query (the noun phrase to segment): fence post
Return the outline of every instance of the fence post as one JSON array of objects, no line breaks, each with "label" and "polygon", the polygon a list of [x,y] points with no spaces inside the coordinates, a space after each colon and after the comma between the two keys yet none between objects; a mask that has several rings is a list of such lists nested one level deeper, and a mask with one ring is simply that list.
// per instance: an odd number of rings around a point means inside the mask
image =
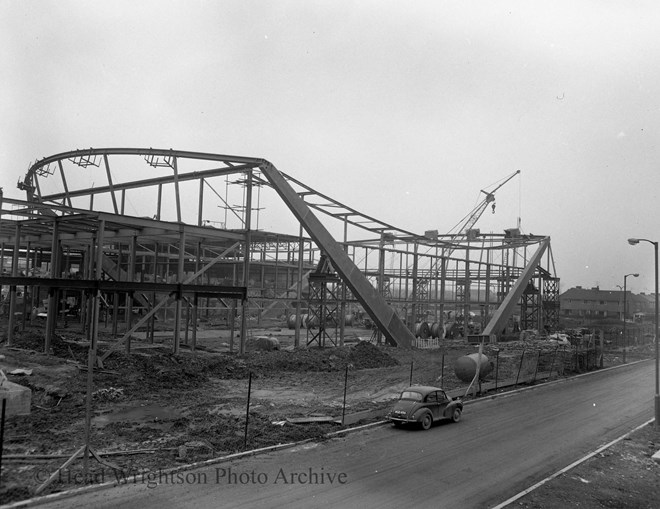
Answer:
[{"label": "fence post", "polygon": [[342,426],[344,425],[345,417],[346,400],[347,390],[348,369],[348,364],[345,369],[345,378],[344,391],[343,398],[342,419]]},{"label": "fence post", "polygon": [[410,371],[410,380],[409,384],[410,386],[412,385],[413,375],[413,370],[414,360],[411,360]]},{"label": "fence post", "polygon": [[552,371],[557,355],[558,349],[558,345],[557,345],[552,359],[550,368],[549,379],[551,379]]},{"label": "fence post", "polygon": [[497,391],[498,387],[498,380],[499,364],[499,360],[500,348],[496,349],[496,363],[495,382],[495,391]]},{"label": "fence post", "polygon": [[244,448],[247,448],[248,429],[249,419],[249,411],[250,405],[251,389],[252,373],[251,370],[249,374],[248,389],[247,401],[246,412],[246,416],[244,436]]},{"label": "fence post", "polygon": [[445,357],[445,353],[443,350],[442,358],[441,377],[441,387],[444,387],[444,371]]},{"label": "fence post", "polygon": [[525,348],[523,348],[520,361],[519,368],[516,379],[515,386],[513,387],[517,387],[520,373],[522,366],[525,353]]},{"label": "fence post", "polygon": [[589,362],[590,352],[588,344],[587,345],[585,351],[585,371],[589,372]]},{"label": "fence post", "polygon": [[540,360],[541,350],[539,349],[538,351],[536,365],[534,375],[532,380],[532,384],[535,383],[537,375],[539,362]]},{"label": "fence post", "polygon": [[6,412],[6,407],[7,399],[3,398],[2,401],[2,405],[0,419],[0,487],[1,485],[2,461],[3,450],[4,432]]}]

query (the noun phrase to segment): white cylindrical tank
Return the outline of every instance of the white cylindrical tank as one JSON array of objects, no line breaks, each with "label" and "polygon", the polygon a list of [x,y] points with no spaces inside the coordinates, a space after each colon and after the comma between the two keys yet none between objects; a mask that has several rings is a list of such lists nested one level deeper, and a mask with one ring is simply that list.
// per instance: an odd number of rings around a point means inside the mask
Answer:
[{"label": "white cylindrical tank", "polygon": [[479,373],[479,378],[483,380],[488,374],[492,371],[493,367],[486,355],[477,353],[473,353],[465,356],[459,357],[455,362],[454,368],[456,376],[462,381],[468,383],[472,381],[476,373],[477,367],[479,364],[479,357],[481,357],[481,361]]}]

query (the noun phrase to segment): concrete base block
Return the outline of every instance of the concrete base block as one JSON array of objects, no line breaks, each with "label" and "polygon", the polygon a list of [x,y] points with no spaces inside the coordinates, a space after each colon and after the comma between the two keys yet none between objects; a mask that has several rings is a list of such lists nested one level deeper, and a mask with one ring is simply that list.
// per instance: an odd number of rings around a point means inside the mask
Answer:
[{"label": "concrete base block", "polygon": [[9,381],[4,381],[0,387],[0,405],[3,398],[7,400],[6,407],[6,416],[8,417],[14,415],[25,415],[30,414],[31,400],[31,391],[30,389]]},{"label": "concrete base block", "polygon": [[652,457],[652,459],[657,462],[660,463],[660,451],[659,449]]}]

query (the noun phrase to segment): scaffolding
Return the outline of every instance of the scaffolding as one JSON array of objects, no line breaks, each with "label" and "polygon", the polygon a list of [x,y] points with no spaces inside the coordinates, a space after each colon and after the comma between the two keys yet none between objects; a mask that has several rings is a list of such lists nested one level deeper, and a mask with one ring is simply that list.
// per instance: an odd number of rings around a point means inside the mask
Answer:
[{"label": "scaffolding", "polygon": [[315,343],[321,347],[328,346],[328,343],[338,347],[340,341],[340,324],[345,318],[340,313],[340,305],[343,286],[340,279],[332,269],[326,255],[322,255],[317,269],[309,275],[309,296],[308,303],[309,319],[307,346]]}]

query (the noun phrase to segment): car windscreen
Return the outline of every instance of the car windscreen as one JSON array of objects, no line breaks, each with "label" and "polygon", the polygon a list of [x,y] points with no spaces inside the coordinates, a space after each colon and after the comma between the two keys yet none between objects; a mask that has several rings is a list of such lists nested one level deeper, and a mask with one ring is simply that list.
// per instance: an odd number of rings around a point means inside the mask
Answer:
[{"label": "car windscreen", "polygon": [[401,394],[400,399],[404,399],[416,401],[422,401],[423,397],[421,393],[413,391],[403,391]]}]

